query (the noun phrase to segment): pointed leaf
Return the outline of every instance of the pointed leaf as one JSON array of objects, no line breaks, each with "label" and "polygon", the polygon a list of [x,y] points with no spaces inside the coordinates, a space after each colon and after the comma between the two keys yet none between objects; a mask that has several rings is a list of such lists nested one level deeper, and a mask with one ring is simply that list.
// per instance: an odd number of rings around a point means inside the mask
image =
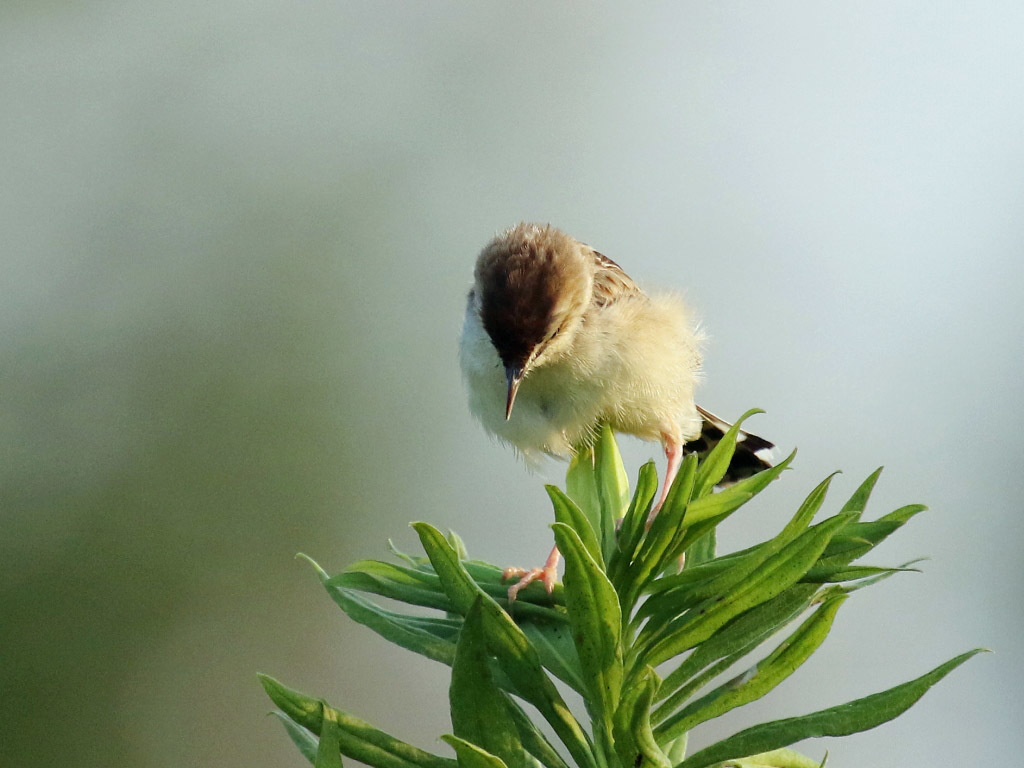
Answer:
[{"label": "pointed leaf", "polygon": [[[781,532],[774,538],[738,555],[720,559],[714,564],[701,567],[693,566],[679,574],[658,579],[650,586],[653,596],[636,612],[639,617],[656,617],[663,623],[671,620],[681,612],[703,601],[726,594],[742,583],[769,558],[805,531],[824,498],[831,476],[816,488]],[[696,583],[694,577],[706,574],[710,575]]]},{"label": "pointed leaf", "polygon": [[823,603],[798,629],[767,657],[739,676],[693,702],[657,727],[656,736],[661,743],[673,739],[702,723],[764,696],[794,672],[821,644],[830,630],[835,616],[846,595],[840,595]]},{"label": "pointed leaf", "polygon": [[736,442],[742,423],[752,415],[765,412],[760,409],[751,409],[741,416],[727,431],[703,461],[697,473],[693,495],[694,499],[699,499],[710,492],[724,477],[734,454]]},{"label": "pointed leaf", "polygon": [[606,732],[610,734],[612,717],[617,707],[622,681],[621,615],[618,598],[613,587],[574,531],[564,524],[557,523],[552,526],[558,546],[566,561],[564,581],[567,607],[585,684],[589,693],[585,700],[593,718],[606,726]]},{"label": "pointed leaf", "polygon": [[751,497],[759,493],[788,468],[796,454],[795,450],[785,459],[774,466],[742,480],[715,494],[722,499],[711,499],[708,495],[698,501],[705,505],[702,509],[698,507],[697,516],[702,517],[711,514],[706,519],[690,522],[690,513],[688,509],[683,528],[672,545],[666,557],[666,561],[671,561],[695,542],[722,522]]},{"label": "pointed leaf", "polygon": [[906,570],[917,571],[917,569],[907,567],[926,558],[918,558],[902,565],[899,569],[888,569],[877,575],[861,579],[855,582],[845,584],[840,588],[847,594],[872,585],[888,578],[894,574],[902,572]]},{"label": "pointed leaf", "polygon": [[817,583],[838,583],[859,580],[882,575],[890,575],[903,572],[920,572],[920,569],[902,566],[898,567],[884,567],[851,565],[844,567],[840,566],[828,567],[816,566],[809,570],[802,581]]},{"label": "pointed leaf", "polygon": [[498,757],[478,746],[456,736],[446,734],[440,738],[453,747],[457,756],[457,765],[461,768],[507,768],[504,762]]},{"label": "pointed leaf", "polygon": [[455,642],[462,622],[458,620],[406,616],[385,610],[351,590],[329,586],[328,593],[350,618],[378,633],[381,637],[402,647],[444,664],[451,665],[455,656]]},{"label": "pointed leaf", "polygon": [[450,610],[451,604],[441,587],[441,583],[436,574],[428,573],[418,569],[378,561],[364,560],[353,564],[344,571],[326,580],[325,587],[339,587],[372,593],[411,604],[443,610]]},{"label": "pointed leaf", "polygon": [[503,694],[509,712],[517,729],[521,742],[528,753],[542,765],[546,768],[570,768],[565,761],[544,735],[511,696]]},{"label": "pointed leaf", "polygon": [[866,509],[866,506],[874,487],[884,467],[879,467],[870,475],[863,482],[856,490],[840,511],[840,513],[854,512],[860,514]]},{"label": "pointed leaf", "polygon": [[671,765],[675,766],[682,762],[686,754],[688,743],[688,734],[684,734],[673,741],[668,747],[667,752],[667,756]]},{"label": "pointed leaf", "polygon": [[769,559],[746,583],[727,595],[708,602],[703,608],[697,606],[682,617],[652,632],[647,631],[650,624],[641,632],[641,640],[647,641],[643,656],[646,663],[656,666],[704,641],[727,622],[744,611],[777,595],[799,580],[820,555],[832,535],[849,520],[850,515],[837,515],[809,529]]},{"label": "pointed leaf", "polygon": [[591,557],[603,566],[604,562],[601,545],[596,534],[587,517],[566,494],[554,485],[546,485],[545,488],[551,500],[554,509],[556,522],[565,524],[574,530],[580,538]]},{"label": "pointed leaf", "polygon": [[441,586],[451,603],[453,611],[464,617],[478,596],[486,593],[472,580],[455,551],[439,531],[426,523],[418,522],[411,525],[420,537],[421,543],[435,570]]},{"label": "pointed leaf", "polygon": [[815,585],[797,584],[774,598],[750,609],[729,622],[694,650],[662,683],[659,695],[667,700],[655,713],[655,722],[660,722],[705,684],[754,649],[794,619],[807,608],[817,590]]},{"label": "pointed leaf", "polygon": [[318,742],[317,737],[279,711],[273,711],[269,714],[274,716],[281,722],[290,738],[302,755],[311,763],[315,762],[318,749]]},{"label": "pointed leaf", "polygon": [[718,492],[707,494],[702,497],[691,502],[687,511],[686,520],[687,525],[694,525],[702,521],[728,514],[737,509],[752,498],[752,494],[741,489],[737,490],[737,484]]},{"label": "pointed leaf", "polygon": [[413,524],[453,604],[461,611],[467,611],[479,594],[484,596],[481,605],[483,624],[488,647],[516,689],[516,693],[538,709],[582,768],[597,768],[589,741],[551,680],[545,674],[537,652],[523,632],[500,606],[474,583],[451,547],[441,534],[429,524],[420,522]]},{"label": "pointed leaf", "polygon": [[339,737],[340,727],[336,712],[321,702],[322,706],[322,722],[317,753],[315,761],[315,768],[342,768],[343,764],[340,750]]},{"label": "pointed leaf", "polygon": [[672,768],[668,758],[658,745],[651,728],[650,719],[650,708],[660,680],[652,668],[646,667],[636,678],[634,682],[624,693],[619,707],[614,719],[614,734],[615,748],[622,766],[649,766],[655,768]]},{"label": "pointed leaf", "polygon": [[731,759],[783,747],[804,739],[828,736],[842,736],[870,729],[897,717],[916,702],[931,687],[958,666],[982,650],[977,649],[960,655],[916,679],[890,689],[838,706],[807,715],[769,722],[749,728],[699,751],[680,764],[677,768],[703,768]]},{"label": "pointed leaf", "polygon": [[923,505],[916,504],[903,507],[875,521],[851,523],[835,537],[826,550],[817,567],[824,569],[846,565],[870,551],[917,514],[928,509]]},{"label": "pointed leaf", "polygon": [[824,768],[825,762],[812,759],[790,749],[780,749],[739,759],[731,760],[721,764],[721,768]]},{"label": "pointed leaf", "polygon": [[526,768],[522,746],[512,716],[507,710],[503,696],[491,675],[488,653],[483,626],[482,607],[483,596],[478,596],[467,614],[460,634],[453,665],[449,697],[453,731],[455,735],[481,747],[502,760],[508,768]]},{"label": "pointed leaf", "polygon": [[595,532],[601,529],[601,503],[598,488],[597,470],[595,464],[595,452],[593,447],[586,447],[578,450],[573,456],[566,474],[566,493],[586,516]]},{"label": "pointed leaf", "polygon": [[[339,710],[334,710],[337,718],[340,752],[357,761],[380,768],[456,768],[456,761],[428,753],[399,740],[361,720]],[[264,675],[259,675],[260,682],[274,703],[289,718],[312,733],[320,733],[322,728],[323,712],[321,703],[284,686],[274,679]]]},{"label": "pointed leaf", "polygon": [[468,559],[468,552],[465,544],[461,537],[453,530],[449,529],[447,537],[448,542],[456,553],[460,560],[464,561]]},{"label": "pointed leaf", "polygon": [[615,525],[624,515],[630,500],[628,479],[614,435],[610,426],[606,422],[602,427],[594,448],[596,483],[600,505],[600,527],[597,532],[603,547],[603,559],[598,562],[606,562],[611,556],[615,543]]},{"label": "pointed leaf", "polygon": [[787,524],[778,538],[788,541],[792,540],[809,526],[813,518],[821,507],[827,495],[828,490],[832,481],[839,472],[834,472],[825,478],[819,485],[815,487],[802,503],[794,516]]},{"label": "pointed leaf", "polygon": [[624,615],[629,615],[637,598],[651,580],[663,570],[674,542],[678,538],[691,495],[697,466],[697,456],[691,452],[684,460],[661,509],[652,522],[641,542],[632,563],[624,570],[619,590]]},{"label": "pointed leaf", "polygon": [[617,584],[623,569],[628,567],[644,534],[646,524],[658,487],[657,471],[653,461],[649,461],[641,467],[633,496],[619,530],[617,538],[617,546],[609,560],[608,575],[613,584]]},{"label": "pointed leaf", "polygon": [[712,560],[716,557],[717,539],[716,530],[713,528],[706,533],[687,547],[685,554],[684,568],[691,569]]},{"label": "pointed leaf", "polygon": [[586,687],[584,683],[579,657],[568,621],[553,622],[537,620],[520,621],[519,626],[537,651],[543,666],[581,695],[585,693]]}]

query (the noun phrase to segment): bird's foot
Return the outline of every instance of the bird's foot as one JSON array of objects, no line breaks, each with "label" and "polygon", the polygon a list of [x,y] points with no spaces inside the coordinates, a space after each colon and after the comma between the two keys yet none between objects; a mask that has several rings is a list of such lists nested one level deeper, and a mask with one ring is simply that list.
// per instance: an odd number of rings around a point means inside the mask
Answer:
[{"label": "bird's foot", "polygon": [[508,596],[510,603],[515,601],[519,592],[531,583],[538,580],[542,582],[548,594],[552,593],[557,580],[557,567],[560,560],[560,554],[556,546],[549,556],[543,567],[530,569],[515,567],[506,568],[503,573],[503,580],[514,578],[518,581],[508,588]]},{"label": "bird's foot", "polygon": [[524,588],[534,581],[541,581],[550,595],[557,580],[557,572],[555,568],[540,568],[526,569],[515,567],[510,567],[503,572],[503,579],[517,578],[517,582],[508,588],[508,600],[514,603],[520,590]]}]

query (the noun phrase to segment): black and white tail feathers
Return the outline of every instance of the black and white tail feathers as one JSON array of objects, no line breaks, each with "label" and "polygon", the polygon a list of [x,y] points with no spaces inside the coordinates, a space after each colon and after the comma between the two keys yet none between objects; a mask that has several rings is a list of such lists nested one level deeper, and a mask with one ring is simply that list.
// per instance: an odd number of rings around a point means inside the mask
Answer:
[{"label": "black and white tail feathers", "polygon": [[[774,444],[756,435],[741,430],[738,435],[734,454],[725,475],[719,484],[719,487],[727,486],[773,466],[772,451]],[[701,436],[686,443],[683,449],[688,452],[697,452],[701,459],[714,448],[732,425],[699,406],[696,407],[703,419]]]}]

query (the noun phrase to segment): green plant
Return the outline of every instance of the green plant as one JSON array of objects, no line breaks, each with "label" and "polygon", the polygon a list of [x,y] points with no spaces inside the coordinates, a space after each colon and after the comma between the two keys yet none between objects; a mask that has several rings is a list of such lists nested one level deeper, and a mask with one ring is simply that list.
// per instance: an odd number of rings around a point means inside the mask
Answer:
[{"label": "green plant", "polygon": [[[764,696],[799,667],[822,644],[842,603],[851,593],[912,565],[891,568],[853,564],[925,507],[909,505],[868,523],[860,519],[880,471],[866,479],[838,513],[812,524],[826,497],[832,475],[814,489],[777,537],[741,551],[716,556],[715,528],[784,471],[795,456],[721,491],[714,490],[730,461],[741,420],[704,460],[688,455],[660,514],[646,526],[658,481],[653,461],[641,468],[632,498],[613,435],[605,428],[593,449],[576,457],[567,473],[567,492],[548,486],[555,513],[554,536],[565,559],[565,581],[550,595],[534,583],[510,607],[499,567],[468,559],[462,541],[452,532],[446,537],[426,523],[413,523],[427,557],[394,553],[404,564],[361,560],[333,578],[315,566],[328,593],[348,615],[390,641],[453,668],[449,693],[453,734],[442,737],[456,752],[454,760],[419,750],[346,713],[261,675],[261,680],[292,740],[317,767],[341,766],[341,754],[378,768],[661,768],[747,767],[814,768],[824,764],[786,748],[809,737],[840,736],[872,728],[901,714],[949,672],[979,651],[969,651],[900,686],[819,712],[755,725],[686,757],[687,734],[702,723]],[[740,674],[720,682],[725,672],[802,616],[806,616],[777,646]],[[444,612],[435,618],[386,610],[366,597],[367,593]],[[580,720],[568,707],[552,677],[582,695],[588,720]],[[565,750],[560,751],[532,721],[524,702],[541,715]],[[676,565],[685,552],[685,569]]]}]

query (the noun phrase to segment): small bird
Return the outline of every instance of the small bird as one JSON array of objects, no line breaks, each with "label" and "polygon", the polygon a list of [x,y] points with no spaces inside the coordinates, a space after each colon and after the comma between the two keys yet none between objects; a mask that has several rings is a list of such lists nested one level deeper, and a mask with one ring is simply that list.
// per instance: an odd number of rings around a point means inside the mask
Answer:
[{"label": "small bird", "polygon": [[[460,342],[460,363],[467,385],[470,410],[488,432],[509,444],[533,466],[545,456],[568,457],[593,442],[602,424],[608,423],[614,431],[661,443],[667,458],[667,471],[654,512],[661,508],[686,450],[707,452],[731,426],[695,404],[694,391],[700,375],[702,338],[681,301],[671,294],[645,294],[614,261],[550,225],[521,223],[495,236],[478,255]],[[734,482],[769,466],[771,442],[743,431],[723,484]],[[542,569],[508,569],[505,576],[520,578],[508,591],[512,601],[521,588],[540,578],[550,593],[557,578],[558,551],[555,547]]]}]

